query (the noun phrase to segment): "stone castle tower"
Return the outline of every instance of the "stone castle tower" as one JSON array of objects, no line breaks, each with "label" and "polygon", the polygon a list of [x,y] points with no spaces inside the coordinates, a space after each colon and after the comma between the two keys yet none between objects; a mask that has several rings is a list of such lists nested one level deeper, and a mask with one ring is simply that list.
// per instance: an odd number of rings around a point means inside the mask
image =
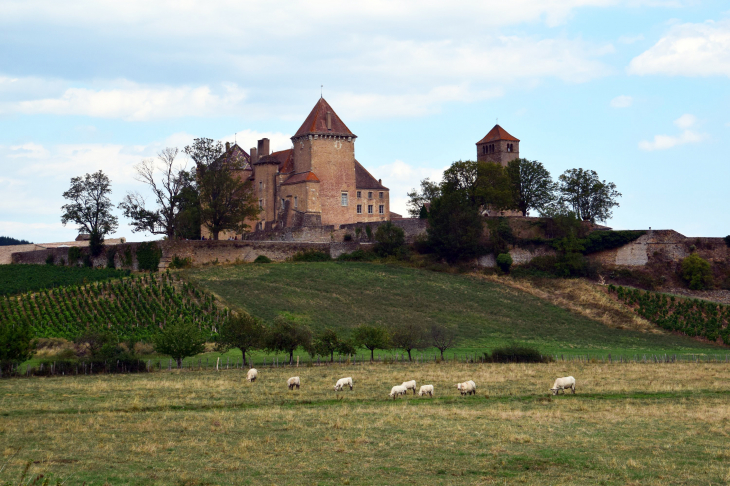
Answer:
[{"label": "stone castle tower", "polygon": [[501,126],[496,124],[483,139],[476,143],[477,147],[477,161],[486,161],[496,163],[506,167],[509,162],[519,157],[519,144],[520,140],[514,137],[504,130]]}]

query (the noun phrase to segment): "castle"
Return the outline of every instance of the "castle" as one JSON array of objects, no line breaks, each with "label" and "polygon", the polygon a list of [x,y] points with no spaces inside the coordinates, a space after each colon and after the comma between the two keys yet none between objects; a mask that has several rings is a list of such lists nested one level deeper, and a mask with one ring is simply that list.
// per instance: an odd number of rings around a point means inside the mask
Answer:
[{"label": "castle", "polygon": [[520,140],[514,137],[504,130],[498,123],[488,133],[483,139],[476,143],[477,149],[477,161],[485,161],[499,164],[505,168],[510,161],[519,158],[519,144]]},{"label": "castle", "polygon": [[[259,140],[258,145],[248,153],[237,145],[226,144],[225,158],[235,158],[243,162],[239,177],[251,181],[260,209],[258,219],[246,223],[258,231],[307,226],[323,226],[386,221],[391,219],[388,188],[370,174],[355,158],[355,136],[324,98],[320,98],[292,139],[293,148],[270,153],[270,141],[266,138]],[[223,231],[218,238],[226,239],[239,236]],[[208,231],[204,226],[201,230],[204,237],[211,237]]]}]

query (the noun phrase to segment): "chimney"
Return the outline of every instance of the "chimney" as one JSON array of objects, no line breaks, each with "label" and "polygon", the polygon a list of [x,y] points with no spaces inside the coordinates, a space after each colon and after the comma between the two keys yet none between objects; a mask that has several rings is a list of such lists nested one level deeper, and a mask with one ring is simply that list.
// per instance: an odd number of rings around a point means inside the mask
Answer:
[{"label": "chimney", "polygon": [[383,185],[382,184],[382,179],[380,179],[378,180],[379,184]]},{"label": "chimney", "polygon": [[331,116],[331,112],[327,110],[326,115],[326,126],[327,130],[332,130]]},{"label": "chimney", "polygon": [[226,142],[225,144],[226,148],[226,152],[229,152],[230,150],[230,142]]},{"label": "chimney", "polygon": [[261,158],[265,157],[265,156],[269,155],[269,140],[268,138],[264,138],[258,141],[258,157]]},{"label": "chimney", "polygon": [[254,163],[258,161],[257,148],[254,147],[250,149],[250,153],[251,163]]}]

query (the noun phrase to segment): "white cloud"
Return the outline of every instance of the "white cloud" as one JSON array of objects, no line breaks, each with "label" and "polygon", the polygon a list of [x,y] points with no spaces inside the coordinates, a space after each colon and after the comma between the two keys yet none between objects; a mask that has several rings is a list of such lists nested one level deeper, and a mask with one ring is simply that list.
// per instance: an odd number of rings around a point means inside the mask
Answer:
[{"label": "white cloud", "polygon": [[682,129],[688,129],[696,123],[697,119],[694,115],[688,114],[684,114],[674,121],[674,124],[678,127]]},{"label": "white cloud", "polygon": [[676,146],[691,143],[695,143],[700,142],[706,139],[707,135],[694,132],[689,130],[685,130],[679,136],[656,135],[652,141],[643,141],[639,142],[639,148],[646,151],[663,150],[672,148]]},{"label": "white cloud", "polygon": [[270,140],[270,151],[276,151],[285,150],[292,147],[291,134],[286,134],[279,132],[259,132],[254,130],[246,129],[233,134],[226,136],[221,139],[224,142],[236,143],[248,153],[251,147],[257,147],[258,139],[267,138]]},{"label": "white cloud", "polygon": [[390,189],[390,207],[392,211],[407,217],[407,205],[408,199],[406,196],[407,192],[414,188],[420,188],[420,180],[428,178],[435,182],[440,182],[444,171],[447,167],[439,169],[420,167],[408,164],[400,160],[397,160],[392,163],[383,165],[376,167],[367,167],[370,173],[377,179],[382,179],[384,184]]},{"label": "white cloud", "polygon": [[621,95],[611,99],[610,106],[614,108],[623,108],[630,107],[633,103],[633,97],[625,95]]},{"label": "white cloud", "polygon": [[666,35],[659,40],[655,45],[632,60],[627,69],[629,73],[639,75],[660,74],[674,76],[711,76],[715,75],[730,76],[730,19],[718,22],[708,21],[704,23],[689,23],[672,26]]},{"label": "white cloud", "polygon": [[627,45],[644,40],[644,36],[641,34],[637,35],[631,36],[624,35],[619,37],[618,42],[622,44],[627,44]]},{"label": "white cloud", "polygon": [[233,84],[222,85],[216,92],[208,86],[190,87],[156,87],[144,86],[125,81],[123,87],[106,89],[68,88],[59,96],[54,98],[36,99],[10,103],[6,102],[0,105],[0,113],[48,114],[63,115],[81,115],[104,118],[119,118],[130,121],[138,121],[161,118],[188,116],[208,116],[234,113],[237,106],[246,99],[246,91]]}]

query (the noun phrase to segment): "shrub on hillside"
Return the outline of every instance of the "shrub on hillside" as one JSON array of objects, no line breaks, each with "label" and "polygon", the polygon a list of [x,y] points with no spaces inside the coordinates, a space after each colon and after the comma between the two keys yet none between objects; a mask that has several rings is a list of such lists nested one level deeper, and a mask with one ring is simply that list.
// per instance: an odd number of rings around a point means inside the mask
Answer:
[{"label": "shrub on hillside", "polygon": [[518,344],[513,344],[493,350],[491,354],[484,353],[485,361],[499,363],[546,363],[552,361],[552,357],[542,355],[538,349]]},{"label": "shrub on hillside", "polygon": [[33,332],[30,326],[24,325],[15,325],[9,322],[0,322],[0,369],[4,372],[10,371],[15,366],[30,358],[35,347]]},{"label": "shrub on hillside", "polygon": [[327,253],[322,251],[314,250],[308,250],[304,251],[298,252],[291,257],[291,261],[296,262],[324,262],[332,260],[331,256]]},{"label": "shrub on hillside", "polygon": [[496,259],[496,263],[500,270],[505,273],[509,273],[511,267],[513,263],[513,260],[509,253],[503,253],[498,255]]},{"label": "shrub on hillside", "polygon": [[349,253],[343,253],[337,257],[337,261],[349,261],[356,262],[371,261],[376,260],[380,257],[371,251],[367,251],[359,249]]},{"label": "shrub on hillside", "polygon": [[157,272],[162,254],[162,252],[154,241],[140,243],[136,251],[138,266],[139,271],[145,271]]},{"label": "shrub on hillside", "polygon": [[169,265],[169,268],[176,269],[180,269],[192,267],[192,257],[181,257],[174,255]]},{"label": "shrub on hillside", "polygon": [[272,263],[272,260],[264,255],[260,255],[252,262],[254,263],[261,264]]},{"label": "shrub on hillside", "polygon": [[713,285],[713,280],[712,273],[709,262],[703,259],[698,254],[692,254],[681,261],[681,277],[691,290],[698,290],[707,289]]},{"label": "shrub on hillside", "polygon": [[395,225],[389,221],[378,226],[375,235],[376,244],[374,248],[375,253],[382,257],[393,255],[399,256],[405,253],[405,233],[403,229]]}]

